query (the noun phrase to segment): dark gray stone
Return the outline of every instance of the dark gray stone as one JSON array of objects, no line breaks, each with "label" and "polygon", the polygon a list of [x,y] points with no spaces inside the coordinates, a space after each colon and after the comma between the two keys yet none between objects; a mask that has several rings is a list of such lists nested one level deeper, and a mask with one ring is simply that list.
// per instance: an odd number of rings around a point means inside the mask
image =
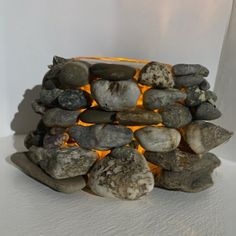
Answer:
[{"label": "dark gray stone", "polygon": [[177,64],[172,67],[172,72],[173,70],[174,75],[178,76],[187,75],[196,74],[201,75],[205,77],[209,75],[209,70],[205,67],[201,65],[197,64]]},{"label": "dark gray stone", "polygon": [[62,57],[56,56],[54,56],[53,59],[53,66],[60,64],[64,64],[72,60],[73,59],[67,59]]},{"label": "dark gray stone", "polygon": [[60,106],[64,109],[69,110],[78,110],[78,109],[87,107],[91,106],[92,102],[92,99],[89,93],[85,91],[78,89],[79,90],[74,90],[66,89],[58,98],[58,102]]},{"label": "dark gray stone", "polygon": [[138,82],[141,84],[154,87],[155,88],[169,88],[174,87],[174,80],[171,72],[171,68],[168,65],[157,62],[151,62],[147,64],[142,68]]},{"label": "dark gray stone", "polygon": [[64,91],[56,88],[55,89],[49,90],[42,89],[40,93],[40,102],[45,105],[51,107],[49,106],[53,106],[57,105],[57,99],[63,92]]},{"label": "dark gray stone", "polygon": [[199,86],[200,89],[206,91],[210,89],[210,84],[205,78]]},{"label": "dark gray stone", "polygon": [[53,108],[48,110],[47,110],[43,117],[43,121],[46,126],[49,127],[55,127],[53,126],[62,127],[67,127],[71,126],[75,124],[79,115],[79,111],[71,111],[65,110],[58,108]]},{"label": "dark gray stone", "polygon": [[97,80],[92,83],[91,86],[92,91],[92,95],[101,108],[107,111],[126,111],[134,108],[140,95],[140,90],[138,86],[133,80],[119,81]]},{"label": "dark gray stone", "polygon": [[84,180],[83,176],[79,176],[72,178],[66,179],[62,179],[58,180],[51,177],[47,174],[38,166],[28,159],[27,154],[28,153],[21,152],[17,152],[19,153],[14,153],[11,157],[11,161],[16,165],[26,174],[36,180],[57,191],[65,193],[73,193],[78,191],[84,188],[86,185],[85,178]]},{"label": "dark gray stone", "polygon": [[123,199],[131,200],[135,200],[147,194],[152,191],[154,185],[154,181],[152,173],[150,171],[146,161],[142,154],[132,148],[124,147],[113,149],[111,153],[104,158],[97,161],[91,170],[89,177],[88,184],[92,191],[97,194],[101,196],[108,197],[113,197]]},{"label": "dark gray stone", "polygon": [[44,137],[43,143],[43,147],[47,149],[47,148],[51,148],[62,147],[64,143],[68,141],[69,139],[69,135],[65,133],[61,133],[61,134],[52,135],[46,134]]},{"label": "dark gray stone", "polygon": [[90,71],[92,75],[93,76],[98,78],[102,78],[102,79],[115,81],[132,79],[136,72],[137,71],[133,68],[129,66],[124,65],[112,64],[100,63],[98,63],[91,66]]},{"label": "dark gray stone", "polygon": [[53,127],[49,130],[49,134],[54,135],[62,134],[66,132],[66,128],[60,127]]},{"label": "dark gray stone", "polygon": [[35,113],[42,115],[46,112],[46,107],[39,101],[41,100],[35,100],[31,103],[32,109],[33,109]]},{"label": "dark gray stone", "polygon": [[81,147],[91,149],[104,150],[108,150],[112,148],[122,146],[127,144],[131,142],[133,137],[133,133],[130,129],[120,125],[112,125],[108,124],[104,125],[102,124],[96,124],[98,125],[86,126],[76,126],[69,128],[68,132],[69,134]]},{"label": "dark gray stone", "polygon": [[177,88],[186,87],[190,87],[196,85],[200,85],[204,80],[203,76],[199,75],[187,75],[185,76],[178,76],[174,78],[175,83],[175,87]]},{"label": "dark gray stone", "polygon": [[188,124],[192,121],[192,116],[188,107],[182,106],[184,105],[178,104],[177,103],[172,105],[171,105],[161,108],[160,113],[162,117],[163,123],[166,127],[173,128],[180,128]]},{"label": "dark gray stone", "polygon": [[40,134],[36,133],[38,132],[33,131],[31,132],[27,135],[26,136],[24,140],[24,146],[28,149],[32,146],[43,146],[43,143],[44,135]]}]

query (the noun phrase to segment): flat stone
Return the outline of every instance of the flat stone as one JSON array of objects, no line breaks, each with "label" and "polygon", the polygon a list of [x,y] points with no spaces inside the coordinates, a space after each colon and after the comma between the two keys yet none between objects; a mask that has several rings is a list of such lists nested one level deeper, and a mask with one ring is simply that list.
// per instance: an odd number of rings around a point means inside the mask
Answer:
[{"label": "flat stone", "polygon": [[135,125],[149,125],[158,124],[162,122],[162,119],[160,114],[156,112],[146,110],[142,109],[136,109],[136,110],[128,112],[119,112],[116,114],[116,118],[119,123],[119,124],[126,125],[134,126]]},{"label": "flat stone", "polygon": [[47,110],[43,117],[43,121],[46,126],[48,127],[52,127],[56,126],[61,127],[67,127],[71,126],[75,124],[79,115],[79,111],[71,111],[65,110],[58,108],[53,108],[48,110]]},{"label": "flat stone", "polygon": [[68,132],[69,134],[81,147],[90,149],[103,150],[108,150],[112,148],[122,146],[127,144],[131,142],[133,137],[133,133],[130,129],[120,125],[100,124],[96,124],[98,125],[86,126],[74,126],[70,128],[69,128]]},{"label": "flat stone", "polygon": [[74,90],[66,89],[58,98],[58,102],[60,106],[64,109],[69,110],[77,110],[81,108],[85,108],[91,106],[92,102],[92,99],[89,93],[85,91],[78,89],[79,90]]},{"label": "flat stone", "polygon": [[186,93],[180,91],[176,89],[152,89],[145,91],[143,97],[143,106],[147,109],[151,110],[158,109],[164,106],[170,105],[176,103],[174,102],[185,100],[187,96]]},{"label": "flat stone", "polygon": [[197,107],[193,113],[193,118],[196,120],[211,120],[218,119],[222,115],[220,111],[213,105],[211,103],[205,102],[204,102]]},{"label": "flat stone", "polygon": [[119,81],[97,80],[92,83],[91,86],[92,91],[92,95],[101,108],[107,111],[126,111],[134,108],[140,95],[140,90],[138,86],[133,80]]},{"label": "flat stone", "polygon": [[66,142],[69,140],[69,135],[66,133],[62,133],[60,134],[52,135],[46,134],[44,137],[43,143],[43,147],[47,149],[48,148],[53,148],[60,147]]},{"label": "flat stone", "polygon": [[206,91],[210,89],[210,83],[205,79],[204,79],[199,86],[200,89]]},{"label": "flat stone", "polygon": [[59,75],[59,80],[61,84],[62,88],[69,88],[74,89],[88,84],[89,82],[88,77],[89,79],[89,68],[87,64],[81,61],[73,61],[65,64],[62,68]]},{"label": "flat stone", "polygon": [[161,152],[167,152],[176,149],[179,144],[181,139],[181,135],[180,134],[177,130],[168,128],[148,126],[143,128],[136,130],[134,134],[135,137],[144,149],[148,151]]},{"label": "flat stone", "polygon": [[108,197],[113,197],[121,199],[130,200],[136,200],[152,191],[154,185],[154,181],[152,173],[150,171],[146,161],[142,154],[132,148],[124,147],[113,149],[111,153],[106,156],[105,158],[98,160],[92,168],[89,176],[88,183],[89,186],[93,192],[101,196]]},{"label": "flat stone", "polygon": [[87,109],[80,114],[79,119],[84,122],[87,123],[94,123],[98,124],[107,123],[113,123],[115,120],[116,112],[111,112],[102,110],[97,107],[93,108],[91,108]]},{"label": "flat stone", "polygon": [[220,145],[230,139],[233,134],[233,133],[221,127],[211,123],[202,121],[196,121],[191,123],[184,128],[184,138],[187,143],[194,152],[199,154],[207,152],[212,149]]},{"label": "flat stone", "polygon": [[186,87],[190,87],[196,85],[200,85],[204,80],[203,76],[199,75],[186,75],[184,76],[178,76],[174,78],[175,83],[175,87],[177,88]]},{"label": "flat stone", "polygon": [[173,70],[174,75],[178,76],[187,75],[196,74],[201,75],[205,77],[209,75],[209,70],[205,67],[201,65],[197,64],[177,64],[172,67],[172,72]]},{"label": "flat stone", "polygon": [[65,193],[73,193],[78,191],[84,188],[86,185],[85,178],[84,180],[83,176],[78,176],[73,178],[65,179],[58,180],[51,177],[47,174],[38,166],[28,159],[27,154],[28,153],[22,152],[17,152],[19,153],[14,153],[11,157],[11,161],[16,165],[26,174],[34,179],[51,188],[57,191]]},{"label": "flat stone", "polygon": [[52,177],[56,179],[64,179],[87,174],[87,173],[98,157],[98,155],[96,152],[78,147],[57,148],[53,148],[47,149],[39,147],[32,146],[29,153],[29,157],[34,163],[39,165],[44,171]]},{"label": "flat stone", "polygon": [[92,65],[90,69],[91,74],[95,77],[100,78],[107,80],[117,81],[124,80],[132,79],[136,72],[135,68],[130,67],[130,66],[114,64],[98,63],[93,65]]},{"label": "flat stone", "polygon": [[178,104],[177,103],[172,105],[171,105],[161,108],[160,113],[162,117],[163,123],[166,127],[173,128],[180,128],[188,124],[192,121],[192,116],[188,107],[182,106],[184,105]]},{"label": "flat stone", "polygon": [[169,88],[174,87],[174,80],[172,75],[171,70],[169,66],[158,62],[151,62],[147,64],[142,68],[138,82],[141,84],[154,87],[155,88]]},{"label": "flat stone", "polygon": [[53,106],[57,105],[57,99],[59,96],[59,95],[63,93],[63,90],[55,88],[55,89],[50,90],[42,89],[40,93],[40,102],[45,105],[51,107],[49,106]]},{"label": "flat stone", "polygon": [[35,113],[42,115],[46,112],[46,108],[45,105],[42,104],[38,98],[37,100],[35,100],[31,103],[32,109],[33,109]]}]

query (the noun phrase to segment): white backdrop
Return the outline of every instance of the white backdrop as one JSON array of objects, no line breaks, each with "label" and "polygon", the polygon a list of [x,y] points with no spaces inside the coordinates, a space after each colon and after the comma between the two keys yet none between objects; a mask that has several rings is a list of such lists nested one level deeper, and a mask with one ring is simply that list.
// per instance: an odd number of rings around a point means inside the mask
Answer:
[{"label": "white backdrop", "polygon": [[31,113],[30,100],[37,95],[37,89],[30,90],[36,85],[41,83],[42,78],[46,70],[46,65],[50,63],[52,56],[56,54],[66,57],[85,55],[95,55],[126,57],[157,60],[173,64],[181,62],[198,63],[206,65],[211,71],[209,79],[212,85],[214,84],[218,64],[224,36],[231,10],[232,0],[135,0],[101,0],[97,1],[91,0],[42,0],[38,1],[34,0],[0,0],[0,76],[1,80],[0,87],[0,105],[1,109],[0,120],[1,127],[0,136],[5,136],[14,133],[25,133],[34,128],[36,116]]}]

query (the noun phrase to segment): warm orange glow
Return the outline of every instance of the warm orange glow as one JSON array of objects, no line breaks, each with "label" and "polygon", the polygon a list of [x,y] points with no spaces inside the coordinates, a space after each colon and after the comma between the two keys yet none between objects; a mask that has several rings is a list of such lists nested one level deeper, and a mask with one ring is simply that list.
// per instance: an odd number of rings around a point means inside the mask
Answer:
[{"label": "warm orange glow", "polygon": [[148,165],[150,169],[150,170],[153,174],[155,176],[160,176],[162,171],[161,167],[160,167],[149,162],[148,161]]},{"label": "warm orange glow", "polygon": [[99,155],[99,159],[101,159],[108,155],[111,151],[109,150],[100,151],[102,150],[96,150],[97,154]]}]

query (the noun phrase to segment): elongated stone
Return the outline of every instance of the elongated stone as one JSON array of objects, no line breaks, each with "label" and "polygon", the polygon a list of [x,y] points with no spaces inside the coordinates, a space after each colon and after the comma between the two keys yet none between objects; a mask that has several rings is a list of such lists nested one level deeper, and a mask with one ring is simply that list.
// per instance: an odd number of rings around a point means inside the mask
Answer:
[{"label": "elongated stone", "polygon": [[131,148],[125,147],[113,149],[111,153],[104,158],[100,160],[98,160],[92,168],[89,177],[88,184],[92,191],[97,194],[101,196],[108,197],[113,197],[121,199],[132,200],[136,200],[152,191],[154,185],[154,181],[152,173],[150,171],[146,161],[142,154],[135,150]]},{"label": "elongated stone", "polygon": [[90,149],[103,150],[108,150],[112,148],[122,146],[127,144],[131,142],[133,137],[133,133],[130,129],[120,125],[100,124],[96,124],[98,125],[86,126],[76,126],[69,128],[68,132],[69,134],[81,147]]},{"label": "elongated stone", "polygon": [[63,92],[63,90],[55,88],[56,89],[48,90],[42,89],[40,93],[40,102],[47,106],[53,106],[57,105],[57,99]]},{"label": "elongated stone", "polygon": [[205,67],[201,65],[197,64],[177,64],[172,67],[172,69],[173,73],[177,76],[187,75],[196,74],[201,75],[205,77],[209,75],[209,70]]},{"label": "elongated stone", "polygon": [[186,87],[190,87],[196,85],[200,85],[204,80],[203,76],[199,75],[186,75],[184,76],[178,76],[174,78],[175,83],[175,87],[177,88]]},{"label": "elongated stone", "polygon": [[195,153],[199,153],[199,154],[207,152],[212,149],[216,147],[230,139],[233,134],[234,133],[230,132],[223,128],[214,124],[208,122],[200,121],[196,121],[191,123],[184,128],[184,139]]},{"label": "elongated stone", "polygon": [[144,149],[148,151],[159,152],[167,152],[176,149],[179,144],[181,139],[181,135],[180,134],[177,130],[168,128],[162,128],[156,127],[148,126],[135,131],[134,135],[135,137]]}]

